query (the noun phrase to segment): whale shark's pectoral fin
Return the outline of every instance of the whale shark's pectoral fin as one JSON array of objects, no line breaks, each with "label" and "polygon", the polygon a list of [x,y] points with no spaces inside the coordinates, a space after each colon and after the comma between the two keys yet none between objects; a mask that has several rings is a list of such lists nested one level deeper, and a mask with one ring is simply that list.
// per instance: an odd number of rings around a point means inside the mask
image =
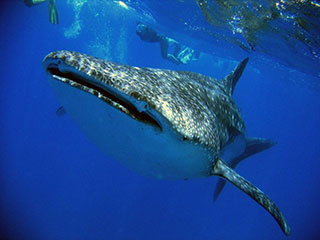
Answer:
[{"label": "whale shark's pectoral fin", "polygon": [[[269,139],[257,138],[247,138],[246,141],[246,147],[244,152],[239,156],[231,160],[230,164],[230,168],[234,169],[241,161],[255,154],[270,148],[276,144],[275,142]],[[216,185],[214,193],[214,200],[215,202],[222,191],[226,183],[226,181],[222,179],[219,179]]]},{"label": "whale shark's pectoral fin", "polygon": [[258,203],[266,209],[274,218],[278,223],[283,231],[286,235],[290,235],[290,228],[287,224],[284,217],[274,202],[265,194],[259,189],[247,180],[234,171],[234,170],[226,165],[222,159],[217,159],[211,173],[213,175],[217,175],[225,179],[246,193]]}]

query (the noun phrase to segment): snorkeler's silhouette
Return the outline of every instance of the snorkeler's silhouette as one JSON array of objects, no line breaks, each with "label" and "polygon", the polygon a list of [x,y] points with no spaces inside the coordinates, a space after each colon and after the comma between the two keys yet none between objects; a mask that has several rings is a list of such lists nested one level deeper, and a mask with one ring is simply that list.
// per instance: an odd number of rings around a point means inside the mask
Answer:
[{"label": "snorkeler's silhouette", "polygon": [[[163,36],[159,34],[153,29],[141,23],[138,23],[136,28],[136,32],[138,36],[139,36],[141,40],[149,42],[158,42],[160,43],[161,55],[163,58],[168,60],[176,64],[186,64],[192,60],[197,60],[199,57],[199,53],[192,49],[188,47],[183,45],[171,38]],[[174,46],[173,54],[169,53],[169,48],[170,46]]]},{"label": "snorkeler's silhouette", "polygon": [[[54,0],[48,0],[49,3],[48,7],[49,11],[49,19],[50,23],[54,24],[58,24],[59,23],[58,12],[56,6],[56,1]],[[47,0],[23,0],[24,4],[29,7],[30,7],[46,2]]]}]

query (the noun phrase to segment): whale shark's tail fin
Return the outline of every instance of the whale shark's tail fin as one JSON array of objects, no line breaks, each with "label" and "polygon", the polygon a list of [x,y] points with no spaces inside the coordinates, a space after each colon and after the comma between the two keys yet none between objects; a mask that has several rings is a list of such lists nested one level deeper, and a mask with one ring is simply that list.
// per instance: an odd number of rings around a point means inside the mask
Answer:
[{"label": "whale shark's tail fin", "polygon": [[[230,168],[234,169],[241,161],[257,153],[261,152],[270,148],[276,144],[275,142],[269,139],[257,138],[247,138],[246,141],[246,147],[244,152],[239,156],[231,160],[230,165],[229,163]],[[226,181],[222,179],[219,179],[216,185],[214,193],[214,200],[215,202],[222,191],[226,183]]]},{"label": "whale shark's tail fin", "polygon": [[243,191],[247,194],[268,211],[274,218],[278,223],[283,231],[287,236],[290,235],[290,228],[281,212],[274,202],[265,194],[259,189],[247,180],[234,171],[234,170],[226,165],[222,159],[217,159],[215,165],[213,166],[211,174],[213,175],[217,175],[227,180]]},{"label": "whale shark's tail fin", "polygon": [[235,86],[240,78],[248,62],[249,58],[245,58],[245,59],[241,61],[231,73],[224,78],[223,77],[222,81],[226,87],[226,89],[228,89],[230,94],[232,95],[234,90]]}]

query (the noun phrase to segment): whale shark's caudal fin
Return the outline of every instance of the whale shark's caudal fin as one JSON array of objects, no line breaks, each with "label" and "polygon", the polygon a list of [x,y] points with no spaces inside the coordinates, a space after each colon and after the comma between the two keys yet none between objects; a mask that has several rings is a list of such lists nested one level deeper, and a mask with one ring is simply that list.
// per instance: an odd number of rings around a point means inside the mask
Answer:
[{"label": "whale shark's caudal fin", "polygon": [[[275,142],[269,139],[257,138],[247,138],[246,141],[246,147],[244,152],[239,156],[231,160],[229,166],[233,169],[243,160],[257,153],[261,152],[270,148],[276,144]],[[226,183],[226,181],[222,179],[219,179],[216,185],[214,193],[214,200],[215,202],[223,189]]]},{"label": "whale shark's caudal fin", "polygon": [[284,217],[278,208],[272,200],[265,194],[259,189],[247,180],[234,171],[234,170],[226,165],[222,159],[217,159],[215,164],[212,170],[211,174],[219,176],[227,180],[243,191],[247,194],[268,211],[274,218],[278,223],[283,231],[286,235],[290,235],[290,228],[287,224]]},{"label": "whale shark's caudal fin", "polygon": [[235,86],[240,78],[248,62],[249,58],[244,58],[246,59],[242,60],[232,72],[224,78],[223,77],[222,81],[226,87],[226,89],[228,89],[230,94],[232,95],[234,90]]}]

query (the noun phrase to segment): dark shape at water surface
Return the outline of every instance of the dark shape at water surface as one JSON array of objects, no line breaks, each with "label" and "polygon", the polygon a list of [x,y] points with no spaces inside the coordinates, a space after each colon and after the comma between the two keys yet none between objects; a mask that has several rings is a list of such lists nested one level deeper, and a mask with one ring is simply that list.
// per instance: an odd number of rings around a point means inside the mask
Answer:
[{"label": "dark shape at water surface", "polygon": [[319,25],[320,9],[320,5],[319,1],[301,1],[291,0],[283,1],[265,0],[261,1],[251,0],[222,0],[196,0],[197,3],[208,23],[214,28],[208,32],[215,38],[223,40],[237,45],[241,48],[248,51],[250,49],[257,52],[268,55],[280,61],[281,63],[301,71],[315,76],[320,77],[320,69],[313,67],[319,65],[320,55],[320,29]]},{"label": "dark shape at water surface", "polygon": [[48,54],[43,61],[43,65],[49,75],[50,83],[66,111],[98,147],[112,158],[117,160],[129,168],[144,175],[164,179],[181,179],[206,177],[217,175],[230,182],[246,193],[269,212],[278,223],[285,234],[290,235],[290,229],[279,209],[271,199],[251,183],[237,173],[228,165],[271,147],[274,143],[270,140],[246,137],[244,122],[232,97],[233,91],[249,59],[243,60],[230,74],[220,81],[197,73],[147,68],[141,68],[118,64],[76,52],[64,51],[59,51]]}]

